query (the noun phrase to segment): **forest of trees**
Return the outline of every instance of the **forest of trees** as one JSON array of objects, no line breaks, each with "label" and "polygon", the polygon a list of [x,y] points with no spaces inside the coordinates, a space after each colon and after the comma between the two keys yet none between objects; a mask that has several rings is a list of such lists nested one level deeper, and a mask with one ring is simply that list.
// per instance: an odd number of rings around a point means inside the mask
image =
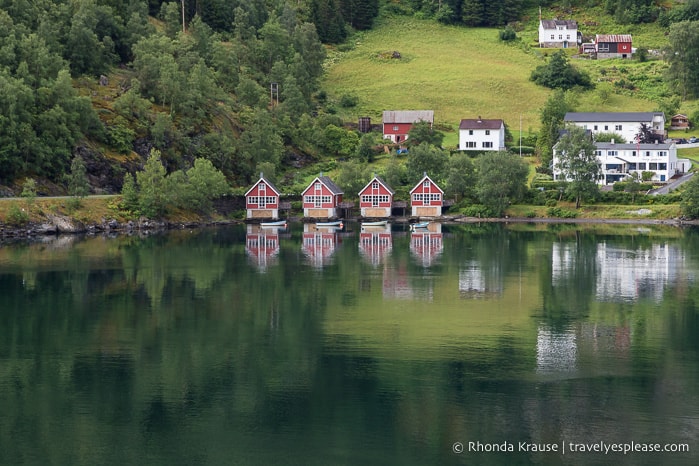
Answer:
[{"label": "forest of trees", "polygon": [[[353,106],[351,96],[332,102],[320,86],[327,45],[341,43],[355,30],[370,29],[381,10],[386,14],[416,15],[466,27],[501,25],[521,19],[523,12],[536,6],[532,0],[406,0],[394,3],[375,0],[197,0],[191,1],[131,0],[0,0],[0,186],[36,176],[62,185],[77,153],[93,160],[86,166],[89,174],[95,159],[108,160],[117,183],[111,189],[120,191],[124,173],[142,167],[154,149],[168,174],[191,169],[197,159],[208,160],[234,186],[246,186],[260,173],[297,191],[295,172],[286,168],[310,164],[328,154],[348,161],[337,164],[349,186],[358,181],[376,153],[380,137],[357,134],[335,115],[337,107]],[[669,11],[662,11],[656,2],[645,0],[597,0],[588,3],[603,7],[620,22],[658,21],[667,25],[673,54],[668,75],[672,89],[686,99],[698,96],[699,63],[696,59],[699,0],[691,0]],[[435,162],[428,167],[453,195],[478,200],[474,181],[463,182],[477,166],[442,149],[440,135],[415,135],[415,143],[405,163],[391,163],[382,175],[405,187],[423,172],[427,159]],[[558,109],[541,119],[547,129],[541,133],[555,138]],[[544,162],[550,159],[550,145],[535,141]],[[138,154],[137,164],[124,167],[120,155]],[[100,89],[101,76],[106,77],[108,93]]]}]

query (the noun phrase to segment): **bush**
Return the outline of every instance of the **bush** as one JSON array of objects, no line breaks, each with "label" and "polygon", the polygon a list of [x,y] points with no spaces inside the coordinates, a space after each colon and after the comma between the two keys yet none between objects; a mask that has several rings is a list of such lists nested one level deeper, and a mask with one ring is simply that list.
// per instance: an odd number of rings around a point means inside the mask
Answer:
[{"label": "bush", "polygon": [[525,217],[528,218],[534,218],[536,217],[536,213],[533,211],[528,211],[525,213]]},{"label": "bush", "polygon": [[489,208],[483,205],[475,204],[461,209],[461,214],[470,217],[487,218],[498,217]]},{"label": "bush", "polygon": [[339,105],[343,108],[351,108],[356,106],[359,102],[359,97],[355,95],[347,94],[343,94],[340,99]]},{"label": "bush", "polygon": [[577,218],[577,213],[573,211],[568,210],[557,207],[552,207],[547,210],[547,214],[549,217],[564,218]]},{"label": "bush", "polygon": [[553,199],[548,199],[545,204],[548,207],[556,207],[558,202],[557,200]]},{"label": "bush", "polygon": [[29,220],[29,216],[27,212],[19,207],[15,202],[9,208],[7,218],[8,224],[15,226],[21,226],[26,224]]},{"label": "bush", "polygon": [[510,148],[510,152],[511,152],[517,155],[521,152],[522,155],[533,155],[535,152],[535,148],[530,146],[526,146],[522,145],[524,146],[515,146]]},{"label": "bush", "polygon": [[506,26],[505,29],[499,31],[499,39],[502,41],[507,42],[516,40],[517,36],[515,30],[510,26]]}]

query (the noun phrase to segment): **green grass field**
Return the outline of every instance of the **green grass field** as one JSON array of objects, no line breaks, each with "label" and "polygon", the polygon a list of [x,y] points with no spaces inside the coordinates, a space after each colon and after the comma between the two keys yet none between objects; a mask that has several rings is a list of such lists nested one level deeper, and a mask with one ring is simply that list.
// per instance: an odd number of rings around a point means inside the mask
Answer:
[{"label": "green grass field", "polygon": [[[344,94],[356,96],[359,102],[356,107],[342,108],[337,104],[338,114],[347,121],[357,121],[358,116],[370,116],[373,123],[380,123],[383,110],[407,110],[428,109],[435,110],[435,124],[446,133],[445,146],[455,146],[458,141],[458,124],[462,118],[502,118],[515,138],[521,127],[525,136],[530,131],[538,131],[540,110],[551,91],[528,81],[532,70],[545,62],[545,56],[555,50],[535,48],[538,14],[534,19],[529,15],[523,23],[519,41],[509,44],[499,41],[497,29],[444,26],[432,20],[422,20],[405,16],[390,16],[381,19],[373,30],[356,34],[349,43],[330,51],[323,85],[332,101],[338,102]],[[657,59],[641,64],[634,60],[573,60],[574,65],[589,72],[598,88],[578,94],[576,111],[651,111],[659,108],[658,101],[670,97],[662,79],[665,63]],[[656,25],[616,26],[606,17],[596,17],[598,25],[589,32],[634,33],[634,44],[659,49],[667,39]],[[697,106],[697,102],[684,102],[679,111],[689,113]],[[621,80],[632,81],[635,89],[624,89],[617,84]],[[390,58],[393,51],[400,52],[401,58]],[[584,21],[590,13],[578,12]]]}]

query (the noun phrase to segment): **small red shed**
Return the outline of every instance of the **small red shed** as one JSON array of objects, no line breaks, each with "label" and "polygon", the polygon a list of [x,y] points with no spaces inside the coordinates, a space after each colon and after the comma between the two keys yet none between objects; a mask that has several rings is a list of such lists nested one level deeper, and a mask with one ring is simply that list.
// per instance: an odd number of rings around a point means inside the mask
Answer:
[{"label": "small red shed", "polygon": [[675,130],[686,129],[690,127],[689,119],[688,119],[687,115],[681,114],[677,114],[671,117],[670,126],[670,130]]},{"label": "small red shed", "polygon": [[371,218],[375,218],[390,217],[395,191],[389,186],[379,176],[374,176],[372,180],[359,192],[360,206],[360,212],[362,217]]},{"label": "small red shed", "polygon": [[304,217],[311,218],[329,218],[338,217],[339,213],[339,205],[343,199],[343,192],[329,177],[321,175],[316,177],[302,193]]},{"label": "small red shed", "polygon": [[248,219],[279,219],[280,192],[261,172],[260,179],[245,193],[247,216]]},{"label": "small red shed", "polygon": [[410,191],[412,212],[412,216],[417,216],[434,217],[441,216],[443,203],[443,190],[432,180],[425,174],[418,184]]}]

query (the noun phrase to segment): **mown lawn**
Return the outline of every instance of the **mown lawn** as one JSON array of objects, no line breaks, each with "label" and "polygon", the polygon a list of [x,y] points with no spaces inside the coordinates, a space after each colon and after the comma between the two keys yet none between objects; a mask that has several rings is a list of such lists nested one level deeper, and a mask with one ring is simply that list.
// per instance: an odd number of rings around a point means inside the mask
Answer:
[{"label": "mown lawn", "polygon": [[[519,131],[520,123],[524,133],[538,130],[541,109],[551,91],[528,81],[532,70],[545,62],[544,51],[531,47],[527,38],[512,44],[500,42],[497,29],[446,26],[427,20],[399,16],[383,18],[373,30],[357,34],[348,45],[330,51],[326,66],[327,72],[323,85],[332,101],[338,102],[343,95],[355,95],[359,101],[357,107],[343,108],[337,105],[338,114],[347,121],[357,121],[358,116],[370,116],[373,123],[380,123],[383,110],[431,109],[435,111],[435,124],[447,132],[444,146],[454,146],[458,140],[457,128],[461,118],[503,118],[513,135]],[[649,93],[615,91],[613,80],[625,73],[618,69],[623,66],[656,79],[662,72],[662,62],[656,61],[646,64],[617,60],[596,61],[574,60],[575,65],[589,71],[595,82],[602,82],[607,92],[593,90],[579,94],[577,107],[581,111],[651,111],[657,107],[656,103],[636,96]],[[401,58],[391,58],[394,51],[399,51]]]}]

